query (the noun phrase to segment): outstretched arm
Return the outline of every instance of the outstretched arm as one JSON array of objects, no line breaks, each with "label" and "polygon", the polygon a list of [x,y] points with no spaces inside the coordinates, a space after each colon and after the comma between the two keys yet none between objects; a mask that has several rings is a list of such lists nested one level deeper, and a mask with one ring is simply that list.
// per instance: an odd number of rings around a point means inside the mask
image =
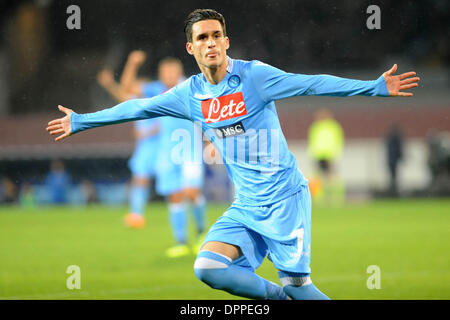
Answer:
[{"label": "outstretched arm", "polygon": [[368,81],[350,79],[328,75],[308,75],[287,73],[281,70],[266,64],[257,61],[252,64],[250,71],[256,89],[264,101],[270,101],[282,99],[294,96],[307,95],[330,96],[351,96],[355,95],[378,96],[412,96],[412,93],[403,91],[417,86],[420,79],[415,77],[415,72],[409,72],[398,75],[394,75],[397,69],[397,65],[395,65],[376,80]]},{"label": "outstretched arm", "polygon": [[147,99],[132,99],[119,104],[111,108],[105,109],[97,112],[84,114],[79,114],[68,108],[62,106],[58,106],[59,110],[65,114],[64,117],[50,121],[46,129],[51,135],[57,135],[54,141],[60,141],[75,133],[92,128],[114,124],[163,116],[169,116],[191,120],[189,110],[180,97],[174,92],[176,88],[173,89],[163,94]]}]

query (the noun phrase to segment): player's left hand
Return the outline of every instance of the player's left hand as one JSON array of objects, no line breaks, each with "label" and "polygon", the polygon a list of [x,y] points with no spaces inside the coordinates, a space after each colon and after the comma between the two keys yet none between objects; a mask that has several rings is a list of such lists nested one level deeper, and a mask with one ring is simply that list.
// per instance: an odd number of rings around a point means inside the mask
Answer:
[{"label": "player's left hand", "polygon": [[383,76],[385,80],[388,91],[390,96],[404,96],[406,97],[413,96],[413,93],[409,92],[405,92],[404,90],[410,89],[418,86],[419,77],[413,77],[417,74],[413,70],[412,72],[408,72],[398,75],[394,75],[397,70],[397,64],[394,64],[391,69],[383,73]]}]

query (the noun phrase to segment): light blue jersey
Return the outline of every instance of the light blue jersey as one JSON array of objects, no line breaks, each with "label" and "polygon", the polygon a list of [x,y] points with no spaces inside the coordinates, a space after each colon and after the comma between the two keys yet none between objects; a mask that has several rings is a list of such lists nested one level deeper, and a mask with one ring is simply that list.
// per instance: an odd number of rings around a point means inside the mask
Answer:
[{"label": "light blue jersey", "polygon": [[72,114],[71,123],[73,133],[93,127],[152,117],[169,116],[190,120],[200,124],[205,135],[220,153],[235,188],[235,200],[231,206],[209,231],[205,241],[221,241],[239,246],[252,269],[256,269],[268,252],[277,269],[288,271],[310,273],[311,219],[310,194],[305,177],[298,168],[296,160],[289,150],[279,122],[274,101],[294,96],[311,95],[348,96],[358,95],[375,96],[389,96],[383,75],[373,82],[341,78],[328,75],[305,75],[288,73],[258,61],[245,61],[228,58],[227,74],[218,85],[209,84],[203,74],[193,76],[162,95],[149,99],[130,100],[109,109],[89,114]]},{"label": "light blue jersey", "polygon": [[72,132],[76,133],[89,128],[128,121],[163,116],[169,116],[186,119],[201,123],[202,130],[221,154],[235,188],[235,204],[257,206],[274,203],[295,194],[307,181],[298,168],[296,160],[288,148],[286,140],[281,129],[275,106],[274,101],[294,96],[311,95],[350,96],[354,95],[389,96],[383,76],[373,81],[367,81],[348,79],[327,75],[307,75],[287,73],[281,70],[258,61],[245,61],[228,58],[227,74],[218,85],[209,84],[203,74],[195,75],[163,94],[150,99],[135,99],[124,102],[112,108],[89,114],[79,114],[73,113],[71,118]]},{"label": "light blue jersey", "polygon": [[[156,172],[157,178],[156,190],[161,195],[167,196],[168,195],[188,187],[201,188],[203,184],[202,151],[202,136],[201,129],[195,127],[191,121],[184,119],[169,117],[161,117],[157,119],[159,127],[158,144],[154,146],[150,146],[146,149],[154,155],[151,160]],[[166,91],[167,87],[161,81],[156,81],[145,85],[142,88],[143,97],[150,98]],[[148,119],[142,121],[155,121],[156,119]]]},{"label": "light blue jersey", "polygon": [[[155,176],[158,156],[159,140],[160,120],[155,118],[151,119],[147,119],[134,122],[135,129],[141,134],[146,134],[152,131],[157,133],[144,137],[137,140],[134,152],[128,163],[130,169],[133,174],[142,177]],[[143,84],[141,89],[143,93],[144,97],[153,97],[166,91],[168,89],[159,81],[156,81]]]},{"label": "light blue jersey", "polygon": [[165,147],[159,152],[166,152],[170,153],[169,161],[175,164],[180,164],[186,161],[201,163],[202,161],[202,134],[201,129],[196,126],[189,120],[171,117],[160,117],[160,121],[162,129],[161,132],[161,145]]},{"label": "light blue jersey", "polygon": [[158,95],[167,91],[167,86],[166,86],[160,81],[150,81],[152,82],[143,83],[141,87],[141,89],[142,97],[146,98],[150,98]]},{"label": "light blue jersey", "polygon": [[157,173],[158,177],[156,187],[157,192],[162,195],[166,196],[186,188],[193,188],[200,189],[203,185],[202,139],[201,129],[196,126],[189,120],[171,117],[160,117],[161,129],[160,146],[157,167]]}]

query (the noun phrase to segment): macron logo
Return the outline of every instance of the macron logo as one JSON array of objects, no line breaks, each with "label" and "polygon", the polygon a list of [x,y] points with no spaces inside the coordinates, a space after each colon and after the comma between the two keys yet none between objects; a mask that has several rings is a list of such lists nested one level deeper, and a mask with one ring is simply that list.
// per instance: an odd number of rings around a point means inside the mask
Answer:
[{"label": "macron logo", "polygon": [[214,123],[233,118],[248,114],[247,112],[242,92],[238,92],[233,94],[223,96],[216,98],[205,100],[201,102],[202,113],[205,118],[205,123]]}]

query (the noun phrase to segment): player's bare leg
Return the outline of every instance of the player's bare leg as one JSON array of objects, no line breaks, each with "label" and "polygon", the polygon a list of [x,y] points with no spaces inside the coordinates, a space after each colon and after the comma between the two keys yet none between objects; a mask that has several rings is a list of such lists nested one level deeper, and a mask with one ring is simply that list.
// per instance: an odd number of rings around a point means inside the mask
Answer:
[{"label": "player's bare leg", "polygon": [[242,255],[241,249],[237,246],[230,244],[222,242],[214,241],[210,241],[208,242],[207,242],[202,246],[200,250],[205,250],[217,253],[227,257],[232,261],[238,258]]},{"label": "player's bare leg", "polygon": [[204,234],[206,226],[206,200],[203,195],[202,190],[198,188],[191,187],[184,189],[184,193],[185,199],[189,201],[191,205],[191,208],[194,218],[196,224],[197,232],[196,238],[193,245],[193,249],[195,253],[198,253],[203,242],[205,234]]},{"label": "player's bare leg", "polygon": [[185,199],[184,191],[182,190],[177,192],[173,193],[168,196],[168,204],[170,224],[171,225],[173,234],[177,243],[175,246],[171,247],[166,251],[166,255],[171,258],[175,258],[187,255],[192,252],[187,244],[187,219]]},{"label": "player's bare leg", "polygon": [[133,176],[132,178],[130,194],[129,199],[130,213],[127,214],[125,218],[125,223],[128,227],[133,228],[143,228],[145,225],[144,209],[148,199],[149,187],[150,183],[150,179],[146,177],[137,176]]}]

